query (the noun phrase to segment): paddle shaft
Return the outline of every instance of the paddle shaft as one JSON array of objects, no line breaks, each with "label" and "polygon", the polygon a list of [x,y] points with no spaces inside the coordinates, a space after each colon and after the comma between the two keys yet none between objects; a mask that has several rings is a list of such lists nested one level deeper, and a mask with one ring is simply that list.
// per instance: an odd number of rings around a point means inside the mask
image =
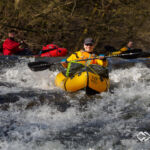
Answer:
[{"label": "paddle shaft", "polygon": [[120,54],[109,56],[104,56],[105,58],[118,57],[128,56],[137,55],[141,54],[141,52],[131,53],[133,52],[130,53]]},{"label": "paddle shaft", "polygon": [[[41,61],[38,62],[32,62],[28,63],[28,67],[33,71],[42,71],[50,68],[51,64],[52,65],[58,64],[63,62],[57,62],[53,63]],[[136,55],[140,53],[128,53],[126,54],[120,54],[112,56],[104,56],[104,58],[119,57],[127,56]],[[96,57],[92,58],[89,58],[85,59],[73,60],[77,62],[82,61],[86,61],[91,60],[98,59],[101,57]],[[70,62],[65,62],[68,63]]]}]

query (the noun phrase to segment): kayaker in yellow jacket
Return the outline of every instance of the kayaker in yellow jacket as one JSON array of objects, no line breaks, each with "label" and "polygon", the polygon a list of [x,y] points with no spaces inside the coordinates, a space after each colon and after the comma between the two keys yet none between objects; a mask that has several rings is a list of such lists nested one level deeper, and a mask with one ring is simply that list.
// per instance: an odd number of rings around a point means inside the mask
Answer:
[{"label": "kayaker in yellow jacket", "polygon": [[110,56],[115,55],[117,55],[127,51],[130,51],[133,47],[133,41],[129,41],[126,46],[122,47],[119,51],[112,52],[110,55]]},{"label": "kayaker in yellow jacket", "polygon": [[[108,66],[108,62],[102,54],[98,56],[95,55],[93,51],[94,51],[94,42],[92,38],[86,38],[84,41],[84,49],[81,50],[74,53],[66,59],[62,61],[62,63],[63,67],[67,68],[66,75],[67,77],[72,75],[80,70],[82,69],[80,68],[85,68],[87,66],[94,71],[95,70],[91,68],[93,67],[100,66],[99,69],[100,67],[102,68],[106,68]],[[91,59],[89,60],[84,60],[86,59]],[[83,60],[81,61],[76,61],[78,60]],[[95,64],[94,66],[92,65]],[[106,70],[108,69],[103,69]],[[92,59],[93,58],[95,59]]]},{"label": "kayaker in yellow jacket", "polygon": [[[62,65],[66,68],[67,68],[67,62],[73,61],[75,60],[79,60],[86,59],[95,58],[96,56],[93,51],[94,51],[94,42],[92,38],[86,38],[84,41],[84,49],[76,52],[74,53],[66,59],[67,60],[62,61]],[[104,67],[107,67],[108,63],[106,59],[104,59],[104,55],[98,55],[100,56],[96,59],[84,61],[79,61],[79,63],[81,63],[87,66],[91,64],[97,64]]]}]

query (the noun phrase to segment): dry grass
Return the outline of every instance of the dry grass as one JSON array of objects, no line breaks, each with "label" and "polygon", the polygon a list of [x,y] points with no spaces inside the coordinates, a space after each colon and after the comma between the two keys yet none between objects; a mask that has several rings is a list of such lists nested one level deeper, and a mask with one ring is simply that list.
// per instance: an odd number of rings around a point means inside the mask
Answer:
[{"label": "dry grass", "polygon": [[120,47],[124,43],[130,39],[136,40],[136,46],[141,47],[144,49],[147,49],[149,45],[148,44],[150,32],[148,22],[150,15],[149,9],[150,5],[147,0],[140,0],[134,1],[126,0],[128,1],[118,0],[97,0],[93,1],[89,0],[85,1],[67,0],[26,0],[22,0],[8,1],[2,0],[4,1],[0,1],[0,32],[2,39],[6,38],[7,31],[11,29],[15,29],[22,33],[20,36],[26,39],[31,48],[41,48],[40,46],[47,42],[51,43],[54,41],[61,46],[66,47],[70,50],[69,51],[82,48],[82,42],[84,38],[88,36],[92,36],[96,41],[97,45],[96,49],[102,49],[105,44],[110,44],[116,47]]}]

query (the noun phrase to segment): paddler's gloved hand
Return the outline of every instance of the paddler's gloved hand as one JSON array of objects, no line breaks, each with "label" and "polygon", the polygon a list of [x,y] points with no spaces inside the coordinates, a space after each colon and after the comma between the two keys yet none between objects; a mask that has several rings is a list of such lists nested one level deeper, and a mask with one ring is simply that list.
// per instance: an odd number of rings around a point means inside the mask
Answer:
[{"label": "paddler's gloved hand", "polygon": [[105,55],[104,54],[100,54],[99,57],[99,59],[105,59]]},{"label": "paddler's gloved hand", "polygon": [[67,60],[66,59],[62,59],[61,62],[62,66],[65,68],[67,68],[68,64],[67,65]]}]

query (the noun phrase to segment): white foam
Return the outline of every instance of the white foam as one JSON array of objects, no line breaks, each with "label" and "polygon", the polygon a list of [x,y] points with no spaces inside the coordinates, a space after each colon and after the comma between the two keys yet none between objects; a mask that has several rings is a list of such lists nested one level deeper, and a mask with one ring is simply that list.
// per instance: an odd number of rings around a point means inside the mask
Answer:
[{"label": "white foam", "polygon": [[6,69],[4,73],[0,75],[0,81],[3,81],[11,83],[17,84],[17,86],[22,87],[28,87],[33,88],[44,89],[46,90],[55,88],[54,81],[55,77],[58,71],[54,72],[47,70],[36,72],[30,70],[27,66],[27,64],[18,64],[12,68]]},{"label": "white foam", "polygon": [[[150,103],[149,99],[150,95],[150,69],[143,65],[137,65],[131,68],[113,70],[110,74],[110,79],[112,83],[118,85],[113,89],[113,93],[108,92],[96,95],[89,98],[91,100],[86,107],[85,111],[80,111],[79,106],[75,105],[71,106],[64,112],[58,111],[56,106],[50,105],[45,104],[40,106],[34,107],[31,109],[25,109],[23,106],[20,110],[15,102],[15,104],[10,104],[8,111],[0,111],[0,121],[1,125],[8,125],[11,120],[15,120],[14,126],[14,130],[10,130],[9,133],[12,139],[9,141],[7,138],[0,142],[2,150],[25,150],[29,149],[38,150],[43,150],[66,149],[65,145],[61,143],[59,139],[55,140],[51,140],[47,141],[50,137],[58,135],[59,132],[64,132],[71,128],[76,127],[81,128],[81,137],[85,138],[89,135],[84,134],[84,130],[88,129],[88,127],[94,128],[97,123],[99,125],[98,129],[93,134],[100,136],[96,144],[88,147],[88,142],[86,146],[78,145],[77,149],[97,149],[101,148],[106,149],[115,149],[114,146],[120,146],[120,148],[132,149],[143,148],[143,145],[134,137],[137,126],[137,119],[141,117],[145,113],[150,111],[149,107]],[[18,87],[12,88],[15,92],[19,86],[23,87],[28,87],[46,89],[54,89],[54,78],[58,71],[54,72],[47,71],[37,72],[33,72],[24,65],[21,69],[19,65],[19,68],[15,67],[11,69],[5,71],[7,72],[0,76],[2,81],[5,79],[6,82],[14,83],[18,84]],[[66,95],[67,99],[73,101],[85,98],[84,92],[80,92],[74,97],[69,94]],[[133,138],[131,142],[127,139],[122,139],[120,142],[120,133],[123,137],[130,133]],[[20,103],[25,105],[28,103],[29,99],[20,99]],[[72,141],[72,145],[68,149],[74,146],[74,141]],[[38,145],[36,142],[38,141],[42,143]],[[92,139],[89,138],[89,144]],[[129,114],[134,116],[128,116],[128,112]],[[125,116],[129,117],[126,120]],[[117,145],[117,140],[120,144]],[[7,88],[2,91],[3,93]],[[72,135],[72,139],[75,135]]]}]

